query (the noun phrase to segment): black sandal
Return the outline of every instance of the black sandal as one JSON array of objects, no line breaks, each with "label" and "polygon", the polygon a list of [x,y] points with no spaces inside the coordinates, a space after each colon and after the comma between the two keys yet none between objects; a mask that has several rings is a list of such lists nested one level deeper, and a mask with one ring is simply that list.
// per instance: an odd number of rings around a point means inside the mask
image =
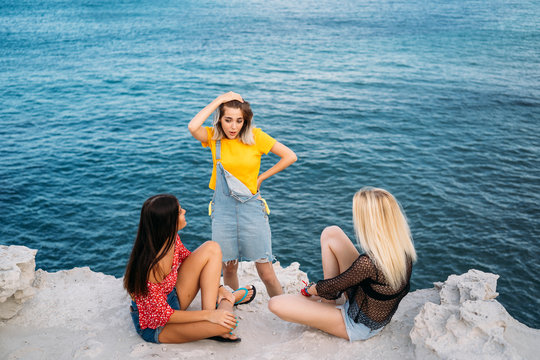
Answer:
[{"label": "black sandal", "polygon": [[241,338],[238,338],[238,337],[234,339],[229,338],[225,338],[221,336],[212,336],[205,339],[212,340],[220,342],[240,342],[241,340]]},{"label": "black sandal", "polygon": [[[251,289],[244,288],[240,288],[232,292],[234,293],[238,291],[242,290],[246,291],[246,293],[239,301],[234,304],[234,306],[248,304],[253,301],[256,295],[256,289],[254,285],[251,285]],[[245,300],[250,290],[252,290],[252,294],[251,297],[246,300]]]}]

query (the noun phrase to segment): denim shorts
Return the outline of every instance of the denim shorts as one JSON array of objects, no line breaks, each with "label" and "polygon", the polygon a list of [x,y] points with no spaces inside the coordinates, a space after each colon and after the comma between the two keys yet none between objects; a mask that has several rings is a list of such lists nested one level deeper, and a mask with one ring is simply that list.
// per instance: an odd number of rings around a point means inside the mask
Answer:
[{"label": "denim shorts", "polygon": [[[163,330],[163,326],[158,327],[155,329],[148,328],[144,329],[141,329],[139,321],[139,314],[136,303],[132,301],[130,309],[132,318],[136,332],[142,337],[145,341],[155,343],[159,343],[158,337],[162,330]],[[172,308],[176,310],[180,310],[179,300],[177,294],[175,287],[167,296],[167,302]]]},{"label": "denim shorts", "polygon": [[374,330],[361,323],[356,323],[348,316],[349,302],[348,300],[342,305],[337,306],[341,311],[345,324],[347,333],[350,341],[351,342],[359,340],[366,340],[374,336],[380,332],[384,327]]}]

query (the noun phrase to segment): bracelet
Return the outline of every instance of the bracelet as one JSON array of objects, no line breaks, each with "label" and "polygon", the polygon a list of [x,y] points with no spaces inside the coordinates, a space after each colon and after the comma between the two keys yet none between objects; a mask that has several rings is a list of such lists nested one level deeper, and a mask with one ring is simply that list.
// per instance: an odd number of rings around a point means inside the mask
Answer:
[{"label": "bracelet", "polygon": [[310,297],[313,295],[311,294],[309,294],[308,289],[315,284],[314,282],[310,282],[309,285],[307,282],[303,281],[302,282],[307,285],[306,286],[300,290],[300,291],[303,296]]}]

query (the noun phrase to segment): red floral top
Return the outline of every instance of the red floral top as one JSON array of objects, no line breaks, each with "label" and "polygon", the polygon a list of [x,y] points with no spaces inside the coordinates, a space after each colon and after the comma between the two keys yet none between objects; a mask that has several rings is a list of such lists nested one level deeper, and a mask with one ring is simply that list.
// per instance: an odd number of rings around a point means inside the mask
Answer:
[{"label": "red floral top", "polygon": [[167,302],[167,296],[175,287],[178,275],[178,269],[180,265],[192,252],[185,248],[178,235],[177,236],[175,246],[173,262],[170,273],[165,277],[161,283],[155,283],[147,282],[148,288],[148,294],[145,296],[136,296],[135,300],[139,313],[139,322],[141,329],[151,328],[152,330],[165,325],[174,311]]}]

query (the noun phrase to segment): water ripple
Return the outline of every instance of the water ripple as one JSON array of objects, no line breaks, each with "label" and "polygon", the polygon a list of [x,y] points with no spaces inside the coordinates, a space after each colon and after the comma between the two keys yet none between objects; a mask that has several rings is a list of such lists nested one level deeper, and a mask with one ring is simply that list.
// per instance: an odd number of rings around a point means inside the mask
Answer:
[{"label": "water ripple", "polygon": [[[540,327],[538,282],[531,281],[531,274],[539,274],[540,198],[540,143],[537,133],[540,105],[538,54],[538,4],[531,2],[509,3],[498,0],[490,2],[357,1],[251,2],[230,1],[219,5],[208,1],[162,2],[48,1],[36,2],[6,0],[0,6],[0,218],[2,243],[22,244],[39,249],[36,265],[49,271],[84,266],[121,277],[135,235],[141,203],[156,192],[175,193],[188,211],[188,226],[181,234],[190,249],[211,238],[207,205],[212,195],[208,187],[211,161],[209,152],[192,139],[186,128],[190,118],[219,93],[235,89],[253,104],[256,124],[296,151],[299,161],[263,184],[263,192],[270,206],[274,252],[283,265],[299,259],[311,278],[321,277],[319,235],[326,225],[337,224],[353,239],[351,204],[353,193],[365,184],[387,188],[401,201],[409,219],[420,259],[414,271],[413,288],[421,288],[473,267],[499,274],[500,299],[512,315],[531,326]],[[274,165],[276,156],[263,157],[263,169]]]}]

